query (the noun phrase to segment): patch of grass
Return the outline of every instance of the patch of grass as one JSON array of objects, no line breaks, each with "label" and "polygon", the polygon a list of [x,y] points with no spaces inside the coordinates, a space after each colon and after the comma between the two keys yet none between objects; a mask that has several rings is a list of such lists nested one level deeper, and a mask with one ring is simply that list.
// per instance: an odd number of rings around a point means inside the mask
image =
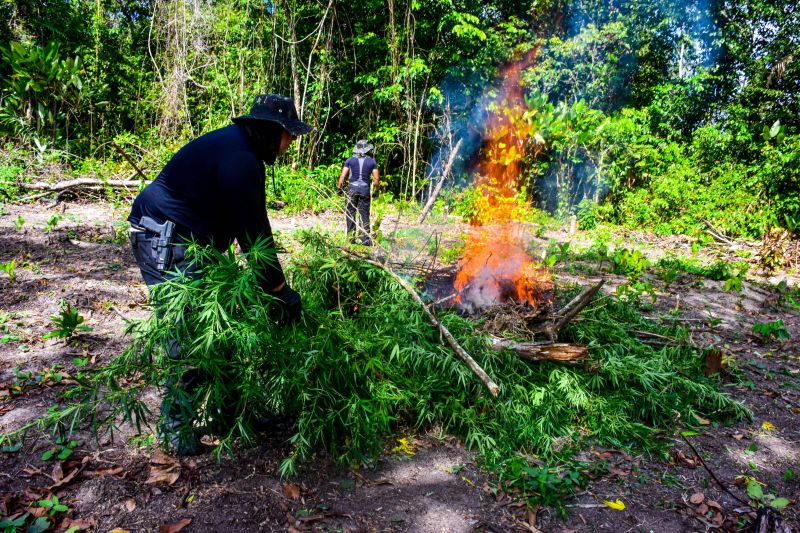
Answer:
[{"label": "patch of grass", "polygon": [[[301,233],[302,248],[287,267],[293,287],[303,295],[304,314],[300,324],[282,329],[273,299],[258,288],[259,265],[272,256],[257,245],[244,258],[193,247],[192,251],[204,267],[204,277],[161,284],[152,296],[165,304],[148,320],[131,323],[132,345],[108,366],[83,371],[61,407],[52,409],[37,425],[71,430],[81,420],[100,430],[126,420],[142,428],[148,413],[141,397],[145,389],[190,366],[206,377],[197,396],[205,399],[198,412],[199,422],[220,438],[218,452],[253,442],[252,418],[282,412],[298,417],[292,450],[280,468],[286,476],[323,449],[341,463],[371,462],[384,448],[386,440],[398,426],[419,428],[437,424],[478,453],[487,468],[496,469],[511,487],[532,503],[558,502],[582,485],[586,466],[571,459],[575,451],[592,444],[657,451],[665,444],[657,438],[696,420],[695,413],[716,420],[750,416],[744,407],[718,391],[717,382],[703,375],[700,356],[688,345],[654,347],[641,343],[630,331],[649,331],[679,339],[687,337],[686,330],[658,325],[643,318],[633,304],[601,296],[581,319],[566,329],[564,340],[587,344],[592,358],[583,366],[525,362],[512,352],[492,352],[471,321],[444,311],[438,317],[486,371],[502,385],[499,399],[489,397],[480,381],[439,341],[439,335],[410,297],[382,270],[341,254],[337,247],[318,233]],[[166,356],[164,348],[178,334],[186,357],[178,362]],[[577,287],[566,290],[565,299],[579,291]],[[104,404],[103,419],[97,418],[99,404]]]}]

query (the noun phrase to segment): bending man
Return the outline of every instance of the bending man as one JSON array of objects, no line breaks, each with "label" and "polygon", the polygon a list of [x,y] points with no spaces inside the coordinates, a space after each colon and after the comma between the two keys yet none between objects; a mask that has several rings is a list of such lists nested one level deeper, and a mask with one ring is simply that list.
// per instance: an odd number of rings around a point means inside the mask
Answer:
[{"label": "bending man", "polygon": [[[256,97],[250,113],[233,119],[234,124],[207,133],[185,145],[171,159],[156,178],[136,197],[128,219],[132,226],[130,235],[133,252],[145,282],[149,286],[171,279],[176,270],[186,272],[190,267],[185,257],[186,246],[181,244],[193,239],[202,245],[211,245],[222,252],[236,240],[246,253],[255,242],[264,241],[274,254],[274,242],[265,204],[265,164],[273,164],[277,156],[285,152],[296,137],[310,132],[313,128],[299,120],[292,99],[278,95],[264,94]],[[177,401],[200,379],[189,371],[169,385],[162,404],[161,436],[180,455],[199,453],[200,446],[192,428],[191,409]],[[263,262],[262,288],[281,302],[286,320],[294,320],[300,316],[301,296],[289,287],[275,254],[270,260]],[[182,357],[177,338],[169,345],[168,355],[175,360]]]}]

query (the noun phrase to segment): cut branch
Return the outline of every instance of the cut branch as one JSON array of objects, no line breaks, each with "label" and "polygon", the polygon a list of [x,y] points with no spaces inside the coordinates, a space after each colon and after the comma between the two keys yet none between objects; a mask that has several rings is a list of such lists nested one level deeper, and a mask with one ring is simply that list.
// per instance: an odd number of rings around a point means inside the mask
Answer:
[{"label": "cut branch", "polygon": [[417,220],[417,225],[423,222],[432,208],[442,188],[444,182],[450,172],[463,139],[460,139],[453,148],[444,169],[443,170],[441,178],[431,195]]},{"label": "cut branch", "polygon": [[603,285],[606,279],[601,279],[597,284],[584,290],[577,296],[560,310],[551,321],[543,325],[539,331],[544,333],[550,341],[555,341],[561,329],[573,319],[582,309],[588,305]]},{"label": "cut branch", "polygon": [[564,343],[555,343],[550,341],[538,342],[518,342],[492,337],[491,339],[490,348],[496,351],[507,349],[514,351],[520,357],[532,362],[547,361],[576,362],[584,360],[588,354],[588,350],[586,346]]},{"label": "cut branch", "polygon": [[58,192],[76,188],[90,188],[101,187],[123,188],[138,187],[146,182],[139,180],[110,180],[106,181],[90,178],[77,178],[79,179],[68,180],[56,183],[34,182],[36,183],[23,183],[19,184],[19,188],[30,190],[42,190],[54,192]]},{"label": "cut branch", "polygon": [[355,255],[346,250],[344,251],[357,258],[381,269],[387,273],[401,285],[422,308],[432,324],[435,326],[460,358],[465,362],[470,369],[485,385],[493,397],[497,397],[499,391],[499,387],[481,367],[458,342],[447,328],[439,321],[417,293],[415,289],[405,280],[395,273],[387,266],[376,261]]}]

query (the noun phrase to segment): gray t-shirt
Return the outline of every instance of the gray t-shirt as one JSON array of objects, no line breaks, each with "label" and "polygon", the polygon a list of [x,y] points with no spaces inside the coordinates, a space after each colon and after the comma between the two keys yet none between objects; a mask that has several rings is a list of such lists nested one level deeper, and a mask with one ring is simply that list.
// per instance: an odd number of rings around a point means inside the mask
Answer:
[{"label": "gray t-shirt", "polygon": [[349,187],[352,191],[369,195],[372,172],[378,167],[376,161],[369,156],[361,158],[353,156],[347,159],[344,166],[349,168]]}]

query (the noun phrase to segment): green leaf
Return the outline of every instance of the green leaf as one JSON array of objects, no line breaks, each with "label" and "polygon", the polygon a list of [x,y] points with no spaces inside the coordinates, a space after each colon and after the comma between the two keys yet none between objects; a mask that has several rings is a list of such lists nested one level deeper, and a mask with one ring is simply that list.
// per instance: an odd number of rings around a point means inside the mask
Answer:
[{"label": "green leaf", "polygon": [[770,129],[769,132],[770,137],[773,138],[780,132],[780,126],[781,128],[780,120],[776,120]]},{"label": "green leaf", "polygon": [[[10,528],[23,527],[30,514],[27,512],[15,519],[8,519],[0,520],[0,528]],[[13,529],[10,531],[14,531]]]},{"label": "green leaf", "polygon": [[787,506],[790,503],[788,499],[783,497],[778,497],[773,500],[770,504],[770,506],[776,509],[780,510]]},{"label": "green leaf", "polygon": [[58,458],[62,460],[66,459],[67,458],[72,455],[73,451],[69,448],[63,448],[59,454],[58,453]]},{"label": "green leaf", "polygon": [[49,499],[38,500],[38,505],[43,508],[47,509],[51,509],[54,505],[53,501]]},{"label": "green leaf", "polygon": [[39,517],[29,526],[28,533],[41,533],[45,532],[50,529],[51,525],[49,518],[45,517]]},{"label": "green leaf", "polygon": [[7,453],[14,453],[19,452],[22,446],[22,442],[11,445],[7,445],[3,446],[0,448],[0,452]]},{"label": "green leaf", "polygon": [[751,480],[747,483],[746,490],[748,495],[751,499],[758,500],[762,499],[764,495],[762,485],[756,481]]},{"label": "green leaf", "polygon": [[54,456],[56,451],[55,449],[52,449],[48,450],[42,454],[41,458],[43,461],[47,461],[51,460]]},{"label": "green leaf", "polygon": [[684,437],[689,437],[699,435],[699,432],[695,431],[685,431],[680,434]]}]

